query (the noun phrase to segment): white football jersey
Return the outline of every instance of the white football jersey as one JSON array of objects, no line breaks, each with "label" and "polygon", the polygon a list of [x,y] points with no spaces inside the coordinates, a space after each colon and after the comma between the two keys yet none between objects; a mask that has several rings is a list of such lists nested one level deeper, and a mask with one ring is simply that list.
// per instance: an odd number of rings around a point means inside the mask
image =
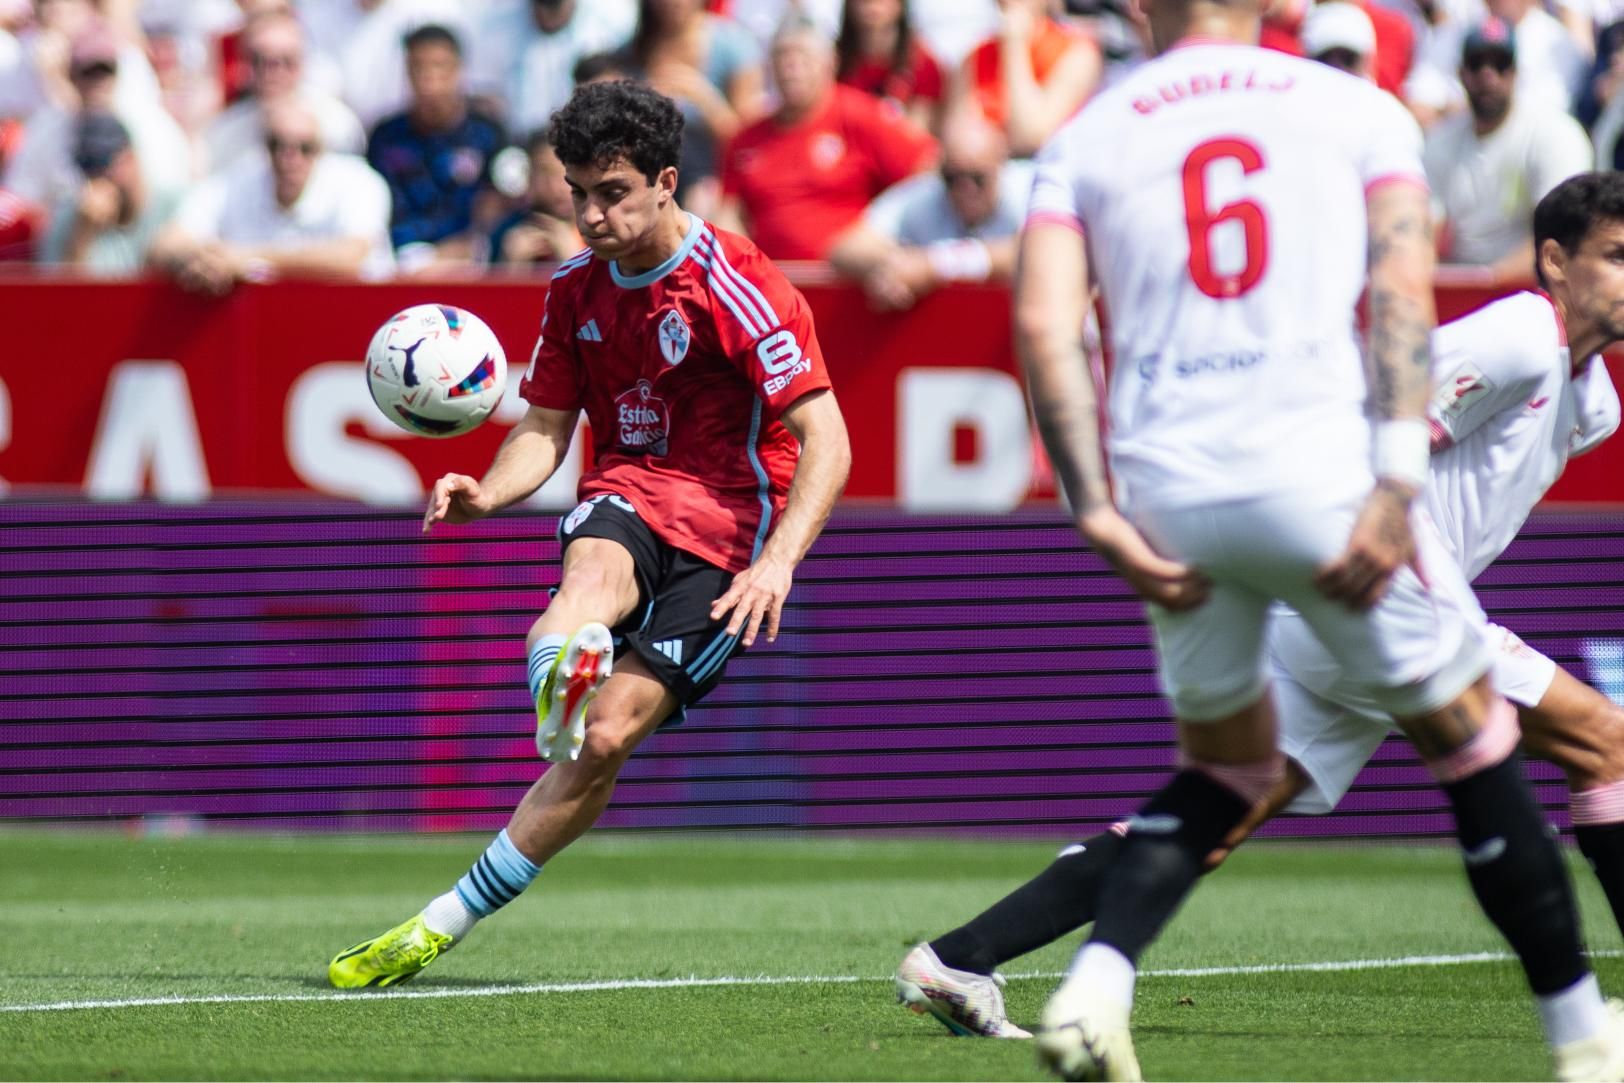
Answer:
[{"label": "white football jersey", "polygon": [[1256,496],[1289,488],[1336,486],[1345,493],[1370,484],[1367,384],[1355,331],[1355,307],[1367,280],[1367,192],[1390,178],[1424,185],[1419,127],[1397,101],[1374,86],[1321,64],[1250,46],[1195,40],[1148,62],[1088,104],[1042,150],[1028,221],[1065,219],[1082,229],[1110,321],[1115,362],[1109,395],[1109,451],[1123,505],[1177,507]]},{"label": "white football jersey", "polygon": [[1522,291],[1439,328],[1433,338],[1434,395],[1428,411],[1435,444],[1447,445],[1434,453],[1425,500],[1429,511],[1470,580],[1477,577],[1510,543],[1536,504],[1562,472],[1570,455],[1588,450],[1619,428],[1620,403],[1602,358],[1590,358],[1576,370],[1570,359],[1564,330],[1551,302],[1542,294]]}]

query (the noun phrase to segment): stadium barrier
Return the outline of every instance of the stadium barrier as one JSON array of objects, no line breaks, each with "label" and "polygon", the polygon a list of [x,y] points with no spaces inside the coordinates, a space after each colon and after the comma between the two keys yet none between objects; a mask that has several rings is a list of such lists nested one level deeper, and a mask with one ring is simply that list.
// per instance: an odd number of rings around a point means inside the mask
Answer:
[{"label": "stadium barrier", "polygon": [[[0,472],[18,498],[0,504],[0,820],[127,824],[165,829],[214,824],[302,830],[493,830],[538,773],[523,685],[522,636],[556,577],[552,516],[532,508],[424,539],[411,502],[442,468],[481,469],[501,431],[495,426],[450,443],[403,439],[373,420],[354,361],[373,324],[404,304],[432,298],[475,308],[511,343],[526,341],[540,304],[533,284],[321,287],[290,282],[204,303],[153,283],[110,285],[0,286],[0,314],[23,342],[0,362]],[[1171,733],[1140,608],[1041,495],[1044,475],[1018,412],[1009,420],[1008,299],[995,290],[958,290],[893,321],[873,317],[851,290],[807,284],[859,451],[853,494],[803,568],[780,641],[737,658],[724,685],[681,726],[656,736],[632,759],[605,823],[636,828],[968,830],[1076,835],[1125,815],[1168,776]],[[1478,586],[1489,611],[1577,674],[1624,701],[1624,527],[1614,458],[1578,462],[1562,495],[1595,505],[1542,511]],[[1277,835],[1444,836],[1450,827],[1442,798],[1404,744],[1388,742],[1336,816],[1272,824]],[[1564,823],[1564,790],[1551,768],[1533,766],[1540,800]],[[335,492],[393,505],[382,509],[330,499]],[[312,413],[325,419],[309,445],[302,434]],[[1440,303],[1447,315],[1472,303],[1452,294]],[[944,511],[941,491],[969,504]]]}]

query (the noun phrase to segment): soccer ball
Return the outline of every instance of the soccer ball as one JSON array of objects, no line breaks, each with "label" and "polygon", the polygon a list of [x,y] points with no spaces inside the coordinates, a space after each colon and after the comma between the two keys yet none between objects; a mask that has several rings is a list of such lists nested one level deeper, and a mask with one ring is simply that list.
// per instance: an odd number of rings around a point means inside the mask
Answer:
[{"label": "soccer ball", "polygon": [[492,413],[504,393],[507,371],[505,355],[497,338],[481,319],[465,309],[440,304],[421,304],[406,309],[387,320],[374,335],[366,352],[366,375],[371,396],[385,416],[408,432],[437,439],[472,431]]}]

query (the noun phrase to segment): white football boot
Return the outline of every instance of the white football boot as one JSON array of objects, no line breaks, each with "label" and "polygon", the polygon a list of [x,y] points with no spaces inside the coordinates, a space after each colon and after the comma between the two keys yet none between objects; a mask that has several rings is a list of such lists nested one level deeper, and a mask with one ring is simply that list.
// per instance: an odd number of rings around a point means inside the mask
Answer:
[{"label": "white football boot", "polygon": [[1610,998],[1607,1002],[1608,1022],[1600,1032],[1588,1038],[1555,1047],[1554,1052],[1557,1079],[1563,1083],[1601,1083],[1624,1080],[1624,1001]]},{"label": "white football boot", "polygon": [[1031,1034],[1010,1022],[1006,1015],[1002,991],[1005,979],[996,973],[990,976],[949,968],[942,964],[928,943],[921,943],[911,950],[898,967],[896,978],[896,998],[913,1012],[932,1015],[955,1035],[1019,1039],[1030,1038]]},{"label": "white football boot", "polygon": [[542,759],[555,763],[577,760],[584,742],[584,718],[587,707],[604,681],[612,674],[613,640],[609,629],[600,622],[587,622],[574,634],[561,650],[544,684],[537,705],[538,725],[535,745]]},{"label": "white football boot", "polygon": [[1142,1080],[1129,1029],[1128,1010],[1091,993],[1084,983],[1068,978],[1051,997],[1045,1008],[1036,1042],[1040,1064],[1067,1081],[1128,1081],[1132,1083]]}]

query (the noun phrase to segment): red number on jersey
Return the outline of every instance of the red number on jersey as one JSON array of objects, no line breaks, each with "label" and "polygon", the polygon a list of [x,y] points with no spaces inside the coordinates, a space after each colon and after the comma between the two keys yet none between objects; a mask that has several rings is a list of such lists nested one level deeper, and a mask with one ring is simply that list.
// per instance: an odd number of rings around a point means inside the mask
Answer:
[{"label": "red number on jersey", "polygon": [[[1262,154],[1254,144],[1235,138],[1221,138],[1202,143],[1190,153],[1183,165],[1183,188],[1190,252],[1188,267],[1192,280],[1205,295],[1217,299],[1237,298],[1253,288],[1263,276],[1268,260],[1268,223],[1263,207],[1254,200],[1244,199],[1226,204],[1214,211],[1207,209],[1207,169],[1213,162],[1229,160],[1239,163],[1243,174],[1250,174],[1264,167]],[[1210,242],[1212,228],[1229,221],[1239,221],[1244,229],[1245,263],[1237,272],[1220,274],[1214,270]]]}]

